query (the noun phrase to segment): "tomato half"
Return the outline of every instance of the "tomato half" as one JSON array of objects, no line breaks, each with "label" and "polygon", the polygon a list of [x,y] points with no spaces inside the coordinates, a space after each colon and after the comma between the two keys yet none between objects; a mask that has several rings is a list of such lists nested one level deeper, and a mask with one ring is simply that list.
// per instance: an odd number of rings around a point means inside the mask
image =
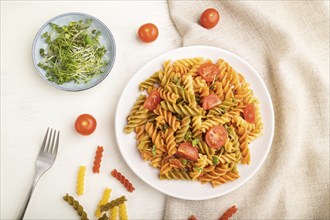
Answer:
[{"label": "tomato half", "polygon": [[148,23],[141,26],[138,31],[138,35],[140,39],[144,42],[151,42],[156,40],[158,36],[158,30],[157,26],[151,23]]},{"label": "tomato half", "polygon": [[177,153],[175,153],[179,156],[188,160],[196,161],[198,158],[198,150],[197,148],[192,146],[192,144],[188,143],[182,143],[178,148]]},{"label": "tomato half", "polygon": [[75,128],[78,133],[82,135],[89,135],[93,133],[95,131],[97,124],[96,120],[92,115],[88,114],[82,114],[76,119],[75,124]]},{"label": "tomato half", "polygon": [[227,139],[227,133],[226,129],[222,126],[215,126],[208,130],[205,137],[205,140],[208,146],[215,149],[218,149],[224,145]]},{"label": "tomato half", "polygon": [[200,19],[200,23],[203,27],[208,29],[212,28],[217,25],[220,19],[220,16],[217,10],[213,8],[208,8],[202,13]]},{"label": "tomato half", "polygon": [[212,82],[214,81],[216,76],[220,74],[220,70],[217,65],[210,63],[205,63],[201,65],[198,70],[199,75],[203,77],[204,80],[208,82]]},{"label": "tomato half", "polygon": [[160,94],[159,94],[158,90],[153,90],[149,95],[145,101],[144,104],[144,108],[152,111],[152,110],[156,109],[156,108],[160,102],[161,100]]},{"label": "tomato half", "polygon": [[255,105],[253,103],[249,103],[251,104],[248,104],[245,108],[243,112],[244,118],[247,122],[251,123],[255,123],[255,119],[256,111]]},{"label": "tomato half", "polygon": [[205,97],[204,98],[202,104],[202,106],[204,110],[208,110],[221,103],[221,101],[218,95],[214,94],[210,94],[212,95],[209,95]]}]

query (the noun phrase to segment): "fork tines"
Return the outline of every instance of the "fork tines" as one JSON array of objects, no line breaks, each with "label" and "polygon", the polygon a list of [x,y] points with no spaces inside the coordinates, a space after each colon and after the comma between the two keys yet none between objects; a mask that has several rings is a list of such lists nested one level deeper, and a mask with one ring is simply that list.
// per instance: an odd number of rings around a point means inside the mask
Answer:
[{"label": "fork tines", "polygon": [[58,147],[59,143],[59,138],[60,132],[55,130],[56,129],[48,128],[46,133],[42,144],[41,151],[50,153],[54,154],[55,153],[56,155]]}]

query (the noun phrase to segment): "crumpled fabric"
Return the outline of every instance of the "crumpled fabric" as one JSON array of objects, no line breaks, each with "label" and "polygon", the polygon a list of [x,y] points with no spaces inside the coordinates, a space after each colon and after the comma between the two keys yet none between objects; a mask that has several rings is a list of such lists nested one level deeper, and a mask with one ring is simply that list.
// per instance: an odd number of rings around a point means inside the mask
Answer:
[{"label": "crumpled fabric", "polygon": [[[275,114],[275,132],[272,147],[263,165],[253,177],[235,191],[215,199],[200,201],[188,201],[167,197],[166,204],[165,219],[186,219],[193,214],[199,219],[218,219],[229,208],[235,204],[239,211],[231,219],[330,219],[329,210],[329,6],[326,2],[318,1],[168,1],[169,9],[172,20],[182,38],[183,46],[194,45],[209,45],[225,49],[238,55],[251,64],[259,73],[266,85],[272,98]],[[220,12],[221,18],[217,26],[211,29],[205,29],[198,24],[200,14],[208,7],[216,8]]]}]

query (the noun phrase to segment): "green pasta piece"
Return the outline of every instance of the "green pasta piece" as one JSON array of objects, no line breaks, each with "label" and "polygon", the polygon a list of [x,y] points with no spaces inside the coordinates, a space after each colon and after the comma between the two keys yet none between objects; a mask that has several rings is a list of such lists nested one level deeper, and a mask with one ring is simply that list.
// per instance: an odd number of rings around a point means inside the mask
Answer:
[{"label": "green pasta piece", "polygon": [[170,180],[175,179],[187,180],[191,180],[191,178],[187,172],[180,170],[174,169],[170,171],[163,175],[161,175],[159,176],[161,180],[168,179]]},{"label": "green pasta piece", "polygon": [[101,212],[107,211],[112,208],[116,206],[118,206],[128,200],[126,198],[125,196],[120,196],[122,197],[113,200],[104,205],[101,205],[100,208]]},{"label": "green pasta piece", "polygon": [[146,90],[150,87],[154,87],[155,84],[160,82],[159,78],[158,74],[159,75],[157,71],[156,73],[155,73],[150,77],[144,81],[139,84],[139,87],[140,91]]},{"label": "green pasta piece", "polygon": [[87,214],[84,210],[82,206],[80,205],[78,201],[73,198],[73,197],[68,194],[67,194],[62,198],[66,201],[71,205],[73,206],[75,210],[77,210],[78,215],[81,216],[81,220],[88,220]]},{"label": "green pasta piece", "polygon": [[179,143],[183,141],[185,136],[185,135],[189,129],[189,125],[191,121],[190,116],[188,116],[184,117],[181,121],[181,127],[177,132],[175,138],[176,138],[176,142]]},{"label": "green pasta piece", "polygon": [[108,220],[108,216],[104,213],[102,217],[98,218],[98,220]]},{"label": "green pasta piece", "polygon": [[202,115],[202,109],[201,107],[184,105],[180,104],[175,104],[168,102],[164,101],[161,101],[160,104],[162,108],[168,111],[171,111],[172,113],[176,113],[183,116],[193,116]]}]

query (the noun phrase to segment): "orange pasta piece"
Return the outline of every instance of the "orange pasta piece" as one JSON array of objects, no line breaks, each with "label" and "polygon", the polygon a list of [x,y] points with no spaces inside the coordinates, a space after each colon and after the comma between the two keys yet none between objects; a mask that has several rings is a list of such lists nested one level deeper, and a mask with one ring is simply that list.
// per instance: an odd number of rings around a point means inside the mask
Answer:
[{"label": "orange pasta piece", "polygon": [[220,220],[228,220],[231,216],[232,218],[233,213],[234,215],[238,209],[237,209],[235,205],[234,205],[226,211],[219,219]]},{"label": "orange pasta piece", "polygon": [[103,147],[102,146],[98,146],[97,149],[95,157],[93,169],[93,173],[99,173],[100,171],[100,167],[103,154],[102,155],[103,151]]},{"label": "orange pasta piece", "polygon": [[111,172],[111,175],[121,182],[126,188],[129,192],[133,192],[135,189],[128,179],[125,179],[127,178],[115,169]]}]

